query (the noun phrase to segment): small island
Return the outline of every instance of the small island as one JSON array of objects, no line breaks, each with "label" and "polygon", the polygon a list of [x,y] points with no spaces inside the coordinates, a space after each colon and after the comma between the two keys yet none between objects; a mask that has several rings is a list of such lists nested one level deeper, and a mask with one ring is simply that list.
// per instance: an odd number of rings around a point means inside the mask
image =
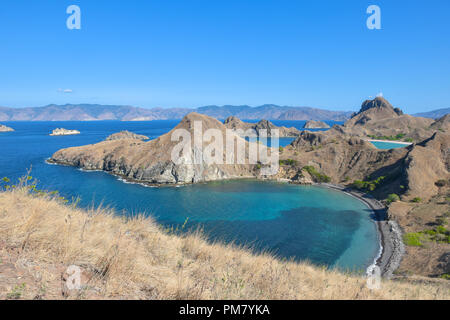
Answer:
[{"label": "small island", "polygon": [[328,124],[322,121],[317,121],[311,120],[306,122],[303,128],[306,129],[329,129],[330,127]]},{"label": "small island", "polygon": [[15,130],[11,128],[4,125],[0,125],[0,132],[12,132]]},{"label": "small island", "polygon": [[76,130],[69,130],[62,128],[58,128],[54,130],[53,130],[50,136],[59,136],[72,135],[76,135],[80,134],[80,131]]},{"label": "small island", "polygon": [[106,138],[106,141],[110,141],[126,139],[132,139],[145,141],[143,140],[149,140],[150,138],[144,135],[141,135],[128,131],[125,130],[111,135]]}]

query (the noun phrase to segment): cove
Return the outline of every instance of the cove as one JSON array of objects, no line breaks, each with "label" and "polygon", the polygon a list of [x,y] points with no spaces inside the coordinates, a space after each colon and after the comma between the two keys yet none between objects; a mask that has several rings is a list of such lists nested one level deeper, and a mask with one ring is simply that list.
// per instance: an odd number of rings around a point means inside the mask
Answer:
[{"label": "cove", "polygon": [[[127,130],[154,138],[172,129],[178,121],[116,122],[32,123],[28,122],[5,124],[14,127],[15,132],[0,135],[0,176],[16,179],[25,173],[26,169],[32,166],[32,176],[38,180],[40,189],[57,190],[67,199],[80,198],[79,206],[86,208],[102,205],[114,209],[117,214],[126,216],[142,213],[153,218],[163,226],[176,229],[188,221],[182,233],[201,228],[210,241],[233,242],[250,248],[256,252],[268,251],[279,257],[299,261],[307,260],[314,264],[353,270],[363,271],[373,262],[379,251],[378,231],[368,207],[362,202],[344,193],[319,186],[301,186],[275,182],[247,180],[216,182],[178,187],[147,187],[137,184],[126,183],[111,175],[101,172],[86,172],[70,167],[46,164],[45,160],[58,150],[63,148],[99,142],[112,133]],[[76,136],[52,137],[47,135],[54,128],[64,126],[79,130],[81,134]]]}]

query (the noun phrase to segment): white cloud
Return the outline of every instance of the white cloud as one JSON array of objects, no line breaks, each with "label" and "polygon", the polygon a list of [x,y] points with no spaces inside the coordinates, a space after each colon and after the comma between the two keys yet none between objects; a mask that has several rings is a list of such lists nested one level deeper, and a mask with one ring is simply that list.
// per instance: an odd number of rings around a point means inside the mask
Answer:
[{"label": "white cloud", "polygon": [[63,93],[73,93],[73,90],[71,89],[63,89],[59,88],[58,91],[58,92]]},{"label": "white cloud", "polygon": [[383,93],[381,92],[377,94],[377,97],[383,97]]}]

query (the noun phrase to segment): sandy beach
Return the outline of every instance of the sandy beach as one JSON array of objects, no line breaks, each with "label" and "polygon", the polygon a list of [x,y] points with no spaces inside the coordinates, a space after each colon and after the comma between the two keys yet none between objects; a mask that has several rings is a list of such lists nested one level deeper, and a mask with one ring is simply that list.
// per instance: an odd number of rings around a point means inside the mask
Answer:
[{"label": "sandy beach", "polygon": [[396,222],[388,219],[386,207],[380,202],[370,195],[343,186],[331,184],[320,184],[323,186],[344,192],[359,199],[368,205],[373,210],[380,235],[380,239],[382,248],[381,254],[377,259],[375,265],[381,269],[381,275],[386,278],[391,278],[394,271],[399,267],[403,254],[404,256],[405,248],[402,239],[402,231]]}]

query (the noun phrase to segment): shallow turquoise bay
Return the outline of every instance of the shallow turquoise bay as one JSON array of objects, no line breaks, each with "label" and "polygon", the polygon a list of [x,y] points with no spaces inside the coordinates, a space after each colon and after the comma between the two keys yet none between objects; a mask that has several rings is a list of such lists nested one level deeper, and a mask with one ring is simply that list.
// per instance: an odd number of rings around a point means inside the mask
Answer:
[{"label": "shallow turquoise bay", "polygon": [[[371,212],[366,205],[357,199],[340,192],[317,186],[299,186],[282,183],[256,181],[252,180],[217,182],[179,187],[166,187],[158,188],[126,183],[104,172],[86,172],[70,167],[45,164],[45,160],[59,149],[99,142],[111,134],[125,129],[154,138],[168,131],[176,125],[178,121],[126,122],[85,122],[61,123],[39,122],[35,123],[19,122],[4,123],[14,128],[16,132],[0,134],[0,177],[6,176],[15,179],[25,174],[26,168],[33,167],[32,175],[40,181],[39,187],[49,190],[56,190],[69,199],[80,197],[80,206],[86,207],[102,205],[115,209],[117,214],[126,215],[144,213],[155,218],[158,222],[166,226],[180,227],[188,219],[185,230],[201,228],[212,241],[233,242],[251,247],[255,251],[267,250],[283,258],[291,258],[297,260],[309,260],[313,263],[355,270],[364,270],[373,262],[379,251],[379,243],[377,231]],[[82,135],[49,138],[48,133],[56,127],[80,130]],[[300,121],[296,124],[300,127],[305,123]]]}]

